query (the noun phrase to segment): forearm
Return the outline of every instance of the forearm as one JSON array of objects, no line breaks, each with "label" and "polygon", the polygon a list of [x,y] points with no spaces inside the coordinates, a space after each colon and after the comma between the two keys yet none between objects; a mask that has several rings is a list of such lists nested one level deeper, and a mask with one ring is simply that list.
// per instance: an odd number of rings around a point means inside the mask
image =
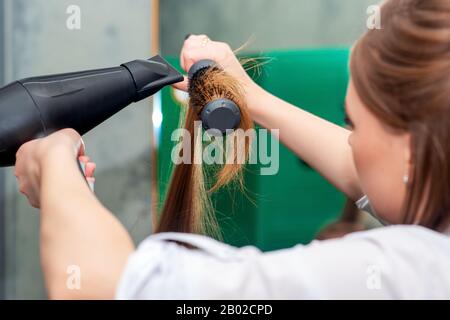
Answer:
[{"label": "forearm", "polygon": [[[129,254],[134,250],[134,246],[127,232],[115,217],[105,208],[99,202],[87,186],[72,156],[63,151],[57,150],[42,163],[41,202],[41,260],[47,288],[50,298],[113,298],[115,289]],[[81,281],[81,289],[70,289],[67,285],[67,281],[70,275],[67,270],[69,266],[75,266],[80,271]]]},{"label": "forearm", "polygon": [[348,143],[348,138],[350,131],[318,117],[294,106],[270,94],[255,84],[248,92],[248,103],[253,119],[262,126],[269,129],[279,129],[279,138],[281,142],[302,158],[306,162],[317,170],[336,187],[351,198],[356,200],[362,195],[350,147]]}]

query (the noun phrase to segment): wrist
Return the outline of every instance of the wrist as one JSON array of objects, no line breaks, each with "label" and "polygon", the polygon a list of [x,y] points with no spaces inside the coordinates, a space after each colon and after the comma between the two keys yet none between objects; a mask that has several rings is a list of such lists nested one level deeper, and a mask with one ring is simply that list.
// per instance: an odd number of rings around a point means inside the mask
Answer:
[{"label": "wrist", "polygon": [[247,83],[245,88],[246,92],[246,103],[252,118],[254,121],[258,122],[259,115],[264,107],[264,102],[266,99],[264,98],[268,93],[261,87],[252,80],[249,80],[252,82]]}]

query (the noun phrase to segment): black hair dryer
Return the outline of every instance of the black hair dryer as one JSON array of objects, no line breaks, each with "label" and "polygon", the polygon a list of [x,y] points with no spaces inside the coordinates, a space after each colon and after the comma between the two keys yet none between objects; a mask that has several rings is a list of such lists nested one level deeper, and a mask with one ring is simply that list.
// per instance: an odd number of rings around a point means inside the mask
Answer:
[{"label": "black hair dryer", "polygon": [[139,101],[154,94],[165,86],[182,81],[183,76],[158,55],[148,60],[136,60],[123,64],[118,67],[28,78],[23,80],[16,81],[0,89],[0,167],[14,165],[16,152],[22,144],[33,139],[43,137],[63,128],[74,128],[81,136],[89,131],[131,103]]}]

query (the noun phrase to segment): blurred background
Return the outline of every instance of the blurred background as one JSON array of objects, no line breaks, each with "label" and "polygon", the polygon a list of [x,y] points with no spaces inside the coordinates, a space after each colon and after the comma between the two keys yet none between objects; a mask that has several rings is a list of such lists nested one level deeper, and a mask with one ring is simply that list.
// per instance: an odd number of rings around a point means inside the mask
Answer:
[{"label": "blurred background", "polygon": [[[365,31],[367,16],[366,9],[376,0],[245,0],[96,0],[0,0],[0,80],[2,85],[24,77],[45,74],[115,66],[134,59],[147,58],[158,52],[176,61],[185,35],[189,33],[205,33],[215,40],[225,41],[236,48],[252,38],[246,52],[259,53],[268,51],[298,50],[320,48],[348,48]],[[152,179],[153,130],[152,117],[154,104],[160,104],[161,96],[138,103],[127,108],[85,136],[87,152],[97,164],[96,179],[96,193],[102,203],[118,216],[137,243],[150,234],[153,188]],[[12,168],[0,168],[0,299],[35,299],[46,298],[39,262],[39,212],[29,206],[26,200],[18,191]],[[70,29],[66,23],[71,14],[66,11],[71,4],[80,7],[80,28]]]}]

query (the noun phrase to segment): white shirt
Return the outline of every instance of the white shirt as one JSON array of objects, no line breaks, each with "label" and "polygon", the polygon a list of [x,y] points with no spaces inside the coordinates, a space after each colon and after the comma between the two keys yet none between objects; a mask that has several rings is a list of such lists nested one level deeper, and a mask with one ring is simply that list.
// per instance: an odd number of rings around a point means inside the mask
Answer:
[{"label": "white shirt", "polygon": [[[169,233],[153,235],[146,239],[130,257],[125,268],[116,293],[117,299],[436,299],[450,299],[450,237],[419,226],[391,226],[367,231],[354,233],[337,240],[315,241],[308,245],[298,245],[293,248],[264,253],[253,247],[236,248],[200,235]],[[174,240],[193,245],[199,249],[190,249],[166,240]]]}]

